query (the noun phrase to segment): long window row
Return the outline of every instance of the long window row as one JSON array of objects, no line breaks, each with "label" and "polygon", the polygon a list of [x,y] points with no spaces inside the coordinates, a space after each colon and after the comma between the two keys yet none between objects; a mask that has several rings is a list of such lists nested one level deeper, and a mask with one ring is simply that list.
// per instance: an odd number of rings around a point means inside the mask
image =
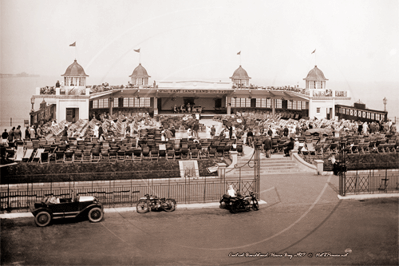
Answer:
[{"label": "long window row", "polygon": [[343,114],[357,117],[361,118],[365,118],[373,120],[380,120],[384,118],[384,116],[383,114],[365,111],[358,110],[349,108],[345,108],[341,107],[339,110],[339,113]]},{"label": "long window row", "polygon": [[[134,97],[132,98],[122,98],[121,102],[119,98],[114,98],[113,101],[113,107],[150,107],[150,97]],[[103,98],[105,99],[93,100],[93,108],[109,108],[109,99],[107,98]]]},{"label": "long window row", "polygon": [[[235,108],[244,107],[270,108],[272,108],[272,99],[262,98],[231,98],[231,107]],[[288,100],[287,103],[287,109],[297,110],[301,110],[306,109],[306,102],[304,101],[294,101]],[[283,106],[283,100],[281,99],[276,99],[275,104],[275,108],[281,109]]]}]

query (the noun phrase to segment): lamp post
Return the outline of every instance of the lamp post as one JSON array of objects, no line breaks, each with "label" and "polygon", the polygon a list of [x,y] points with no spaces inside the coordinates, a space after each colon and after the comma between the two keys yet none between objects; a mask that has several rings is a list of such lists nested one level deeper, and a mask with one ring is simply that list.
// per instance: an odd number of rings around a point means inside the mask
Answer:
[{"label": "lamp post", "polygon": [[385,113],[386,112],[386,108],[387,100],[385,96],[383,100],[384,108]]},{"label": "lamp post", "polygon": [[339,193],[341,196],[345,196],[346,191],[346,174],[345,174],[347,170],[346,163],[345,152],[346,146],[346,142],[340,142],[339,145],[340,154],[342,152],[341,158],[339,160],[334,166],[335,169],[333,169],[334,173],[339,175]]}]

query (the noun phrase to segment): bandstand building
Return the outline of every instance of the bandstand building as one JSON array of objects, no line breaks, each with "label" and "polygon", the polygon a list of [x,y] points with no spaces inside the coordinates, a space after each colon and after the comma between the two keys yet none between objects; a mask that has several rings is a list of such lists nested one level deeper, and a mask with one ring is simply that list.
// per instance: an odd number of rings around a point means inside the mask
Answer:
[{"label": "bandstand building", "polygon": [[[54,87],[36,88],[36,93],[31,97],[32,109],[31,114],[31,124],[44,123],[49,118],[59,121],[66,120],[72,122],[82,119],[87,119],[105,112],[110,114],[125,113],[147,113],[152,116],[161,115],[176,115],[181,114],[182,108],[191,107],[192,113],[198,113],[197,117],[202,116],[212,116],[218,114],[228,114],[258,110],[273,113],[288,113],[293,119],[306,118],[335,118],[336,112],[334,107],[338,104],[347,104],[350,99],[350,91],[338,91],[329,89],[323,72],[316,66],[310,70],[304,79],[306,83],[304,88],[288,86],[275,88],[250,85],[250,77],[245,69],[240,65],[234,72],[228,81],[213,82],[207,81],[176,81],[150,82],[150,76],[145,68],[140,64],[132,71],[128,85],[112,86],[107,84],[97,85],[87,85],[86,80],[89,76],[85,72],[82,66],[75,59],[62,76],[64,84]],[[33,110],[35,99],[42,100],[41,109]],[[46,108],[46,101],[54,102],[52,109]],[[43,115],[43,109],[53,110],[51,114]]]}]

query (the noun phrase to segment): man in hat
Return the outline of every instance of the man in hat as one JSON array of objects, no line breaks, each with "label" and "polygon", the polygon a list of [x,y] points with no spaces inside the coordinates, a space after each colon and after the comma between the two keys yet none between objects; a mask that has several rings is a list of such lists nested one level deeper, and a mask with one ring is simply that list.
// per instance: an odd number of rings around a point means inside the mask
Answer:
[{"label": "man in hat", "polygon": [[266,136],[266,137],[264,141],[264,147],[266,158],[270,158],[271,156],[272,143],[271,138],[270,136]]}]

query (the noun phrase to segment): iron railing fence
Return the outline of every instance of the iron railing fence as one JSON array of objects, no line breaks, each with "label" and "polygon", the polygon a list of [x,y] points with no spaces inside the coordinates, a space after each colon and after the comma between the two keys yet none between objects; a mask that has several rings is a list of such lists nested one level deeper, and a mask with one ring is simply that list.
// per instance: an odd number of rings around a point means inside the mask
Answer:
[{"label": "iron railing fence", "polygon": [[367,194],[390,193],[399,193],[399,172],[392,172],[388,173],[386,170],[385,174],[381,174],[381,173],[374,175],[374,173],[370,171],[369,173],[359,173],[348,175],[342,173],[339,177],[339,185],[340,187],[339,192],[342,197],[349,194]]},{"label": "iron railing fence", "polygon": [[168,179],[169,180],[143,182],[139,184],[135,182],[118,186],[112,181],[104,182],[103,186],[80,186],[78,182],[66,182],[64,187],[44,187],[40,188],[27,185],[26,189],[18,189],[3,191],[0,192],[0,207],[1,211],[22,210],[26,210],[35,202],[40,201],[44,196],[52,195],[62,198],[69,198],[75,195],[90,195],[98,197],[101,202],[106,206],[110,207],[125,206],[134,206],[138,199],[146,194],[158,195],[158,197],[173,198],[179,203],[183,204],[212,202],[219,201],[221,197],[227,190],[230,184],[236,189],[240,188],[240,191],[244,194],[248,194],[256,189],[256,181],[253,179],[239,179],[241,180],[220,178],[198,179],[185,178],[179,181]]},{"label": "iron railing fence", "polygon": [[62,182],[83,181],[88,182],[116,180],[142,180],[175,178],[183,177],[187,175],[196,176],[204,175],[204,172],[194,169],[187,169],[183,170],[157,170],[129,171],[99,172],[66,173],[54,173],[38,174],[26,173],[18,175],[8,176],[2,177],[1,184],[12,184],[41,183],[43,182],[48,184]]}]

